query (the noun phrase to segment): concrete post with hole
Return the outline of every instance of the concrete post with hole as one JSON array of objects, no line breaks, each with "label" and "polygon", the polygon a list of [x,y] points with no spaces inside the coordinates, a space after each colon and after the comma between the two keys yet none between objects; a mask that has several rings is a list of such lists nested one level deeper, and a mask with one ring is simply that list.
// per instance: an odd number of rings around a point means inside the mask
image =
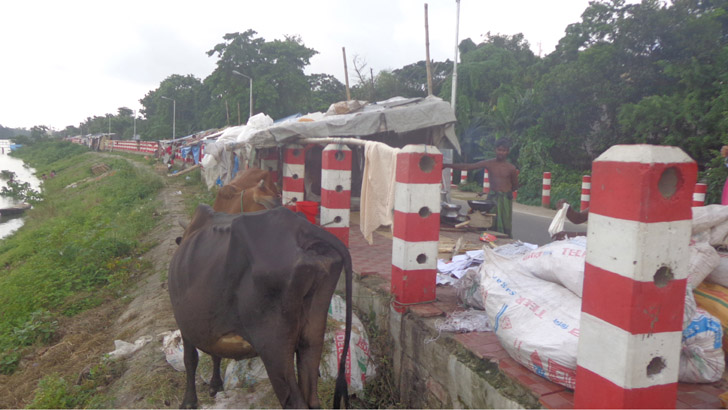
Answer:
[{"label": "concrete post with hole", "polygon": [[442,165],[442,155],[435,146],[417,145],[407,145],[397,155],[394,208],[391,291],[395,298],[394,305],[396,310],[401,312],[406,310],[406,305],[428,302],[435,300],[436,275],[440,219],[439,189]]},{"label": "concrete post with hole", "polygon": [[700,206],[704,206],[707,189],[707,184],[703,183],[696,183],[694,190],[692,204],[693,207]]},{"label": "concrete post with hole", "polygon": [[283,175],[282,198],[283,205],[293,205],[298,201],[304,201],[305,153],[303,147],[299,145],[288,145],[284,151]]},{"label": "concrete post with hole", "polygon": [[488,169],[484,169],[483,180],[483,185],[482,192],[487,195],[490,191],[489,174],[487,170]]},{"label": "concrete post with hole", "polygon": [[698,171],[695,162],[679,148],[647,145],[618,145],[612,147],[594,161],[592,174],[594,203],[590,208],[587,253],[585,267],[574,408],[675,408],[676,402],[684,303],[690,254],[688,248],[691,232],[691,200]]},{"label": "concrete post with hole", "polygon": [[322,227],[336,236],[348,247],[349,242],[351,196],[351,183],[352,151],[344,144],[329,144],[322,151],[321,209],[320,222]]},{"label": "concrete post with hole", "polygon": [[551,172],[544,172],[542,182],[542,207],[550,207],[550,201],[551,179]]},{"label": "concrete post with hole", "polygon": [[591,175],[584,175],[582,178],[580,210],[583,211],[590,207],[591,183]]},{"label": "concrete post with hole", "polygon": [[467,183],[468,173],[466,170],[461,170],[460,177],[460,184],[465,184]]},{"label": "concrete post with hole", "polygon": [[262,151],[260,158],[260,169],[269,171],[269,172],[273,181],[278,181],[278,153],[277,148],[269,148]]}]

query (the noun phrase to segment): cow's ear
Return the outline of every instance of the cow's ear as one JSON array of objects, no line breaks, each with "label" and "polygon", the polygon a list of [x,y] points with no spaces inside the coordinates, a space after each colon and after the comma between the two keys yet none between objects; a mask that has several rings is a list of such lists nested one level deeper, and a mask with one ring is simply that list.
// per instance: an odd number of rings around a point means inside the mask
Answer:
[{"label": "cow's ear", "polygon": [[261,179],[258,184],[257,187],[260,189],[264,188],[265,184],[265,179]]}]

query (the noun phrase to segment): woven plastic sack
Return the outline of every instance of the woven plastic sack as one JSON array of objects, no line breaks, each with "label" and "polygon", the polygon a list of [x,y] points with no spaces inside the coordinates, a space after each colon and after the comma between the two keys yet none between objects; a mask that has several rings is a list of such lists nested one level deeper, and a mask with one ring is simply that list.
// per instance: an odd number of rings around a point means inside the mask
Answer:
[{"label": "woven plastic sack", "polygon": [[707,242],[697,242],[689,246],[690,257],[687,280],[689,289],[694,289],[704,281],[720,264],[720,258],[717,251]]},{"label": "woven plastic sack", "polygon": [[725,368],[725,355],[722,349],[722,339],[723,333],[720,321],[702,309],[697,309],[690,323],[682,332],[682,348],[680,357],[679,376],[679,382],[698,383],[712,383],[721,379]]},{"label": "woven plastic sack", "polygon": [[564,286],[581,298],[583,285],[586,250],[586,236],[580,236],[576,237],[550,243],[525,254],[519,260],[520,268],[541,279]]},{"label": "woven plastic sack", "polygon": [[717,252],[719,258],[719,262],[715,269],[711,272],[705,280],[709,282],[717,284],[728,288],[728,253],[724,252]]},{"label": "woven plastic sack", "polygon": [[[363,391],[366,381],[376,375],[375,366],[370,354],[368,335],[364,326],[358,317],[354,314],[352,318],[352,328],[349,352],[346,364],[346,376],[350,394]],[[324,350],[320,367],[321,377],[335,379],[338,372],[338,365],[341,355],[345,334],[345,301],[337,295],[333,296],[329,310],[329,319],[334,321],[338,325],[333,329],[327,329],[324,344]]]},{"label": "woven plastic sack", "polygon": [[519,261],[511,261],[486,248],[485,253],[485,261],[480,270],[482,283],[484,288],[486,310],[492,326],[501,344],[511,357],[534,372],[556,383],[572,389],[575,387],[576,365],[581,305],[581,299],[572,292],[561,285],[535,277],[521,267]]}]

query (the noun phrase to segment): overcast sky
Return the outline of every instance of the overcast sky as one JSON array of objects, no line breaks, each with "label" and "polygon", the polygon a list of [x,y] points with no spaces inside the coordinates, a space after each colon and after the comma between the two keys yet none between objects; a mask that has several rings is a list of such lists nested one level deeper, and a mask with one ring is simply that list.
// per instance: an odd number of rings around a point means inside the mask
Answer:
[{"label": "overcast sky", "polygon": [[[171,74],[193,75],[203,80],[214,69],[216,58],[205,53],[223,40],[223,34],[253,29],[265,40],[283,39],[284,35],[299,35],[305,45],[318,51],[305,72],[332,74],[344,83],[342,47],[346,49],[351,74],[353,57],[357,55],[375,70],[394,69],[425,59],[424,0],[321,0],[187,1],[147,0],[141,1],[12,0],[0,2],[0,126],[29,128],[35,125],[48,125],[59,131],[69,125],[77,126],[88,117],[116,113],[119,107],[140,108],[139,100]],[[511,35],[522,32],[536,54],[546,55],[552,51],[568,25],[578,21],[589,0],[460,0],[459,40],[470,38],[478,44],[487,32]],[[429,0],[430,57],[435,61],[452,60],[455,50],[456,0]]]}]

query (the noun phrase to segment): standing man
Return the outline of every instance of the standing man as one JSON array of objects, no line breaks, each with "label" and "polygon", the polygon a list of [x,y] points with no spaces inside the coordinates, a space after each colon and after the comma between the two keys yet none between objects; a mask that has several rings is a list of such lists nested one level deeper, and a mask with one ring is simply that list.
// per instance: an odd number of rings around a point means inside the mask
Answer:
[{"label": "standing man", "polygon": [[448,167],[459,170],[466,170],[487,169],[491,185],[491,189],[487,198],[496,202],[496,217],[495,230],[506,234],[512,238],[512,213],[513,191],[518,190],[518,176],[516,167],[507,160],[511,144],[507,138],[501,138],[495,143],[496,158],[468,164],[467,163],[453,164],[444,164],[443,167]]}]

